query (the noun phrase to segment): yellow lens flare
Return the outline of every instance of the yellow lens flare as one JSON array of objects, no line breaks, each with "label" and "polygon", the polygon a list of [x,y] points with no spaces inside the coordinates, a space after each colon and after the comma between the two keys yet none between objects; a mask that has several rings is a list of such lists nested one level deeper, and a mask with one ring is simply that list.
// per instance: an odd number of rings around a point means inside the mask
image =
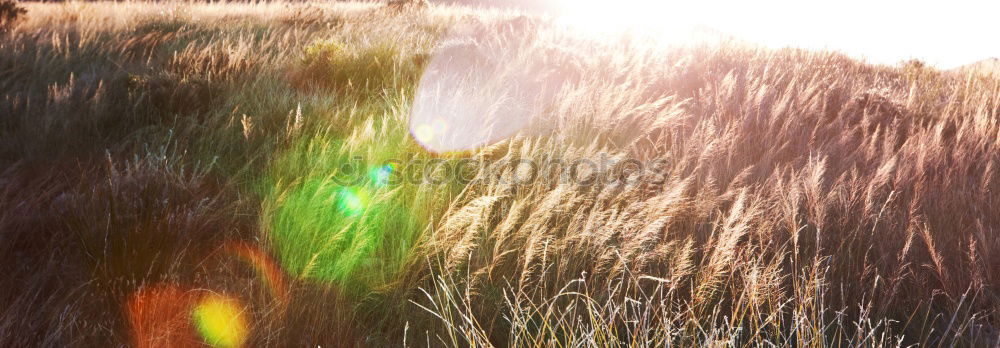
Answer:
[{"label": "yellow lens flare", "polygon": [[336,204],[341,213],[347,216],[354,217],[362,215],[367,208],[369,199],[369,196],[366,190],[360,188],[342,187],[336,192]]},{"label": "yellow lens flare", "polygon": [[433,129],[430,125],[426,124],[422,124],[417,126],[414,132],[415,137],[420,143],[425,144],[429,144],[433,143],[434,139],[434,133]]},{"label": "yellow lens flare", "polygon": [[199,333],[206,343],[214,347],[242,347],[247,337],[248,328],[247,321],[244,315],[245,307],[235,298],[217,294],[210,294],[202,298],[192,312],[192,318]]},{"label": "yellow lens flare", "polygon": [[428,122],[422,123],[418,125],[414,128],[413,135],[418,142],[425,146],[433,147],[437,147],[444,141],[443,136],[447,134],[448,128],[447,122],[444,119],[437,117]]}]

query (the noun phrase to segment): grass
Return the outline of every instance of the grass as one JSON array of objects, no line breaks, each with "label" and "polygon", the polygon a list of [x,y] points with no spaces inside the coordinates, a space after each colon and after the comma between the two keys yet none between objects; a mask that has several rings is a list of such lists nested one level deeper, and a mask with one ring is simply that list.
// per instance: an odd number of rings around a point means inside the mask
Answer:
[{"label": "grass", "polygon": [[[158,344],[237,346],[617,346],[993,346],[1000,344],[999,237],[1000,83],[994,76],[939,71],[915,62],[893,66],[872,65],[832,52],[766,49],[738,43],[664,47],[635,37],[595,42],[514,12],[442,6],[399,9],[356,3],[73,3],[25,4],[27,16],[0,38],[0,287],[0,346],[154,346]],[[411,134],[411,113],[423,99],[418,83],[437,57],[454,57],[456,64],[482,64],[485,73],[444,86],[469,93],[466,101],[491,122],[529,112],[538,113],[520,133],[474,150],[430,153],[414,138],[441,133]],[[565,168],[578,160],[596,160],[606,170],[567,178]],[[463,163],[477,163],[469,180],[435,180]],[[533,181],[518,162],[546,163]]]}]

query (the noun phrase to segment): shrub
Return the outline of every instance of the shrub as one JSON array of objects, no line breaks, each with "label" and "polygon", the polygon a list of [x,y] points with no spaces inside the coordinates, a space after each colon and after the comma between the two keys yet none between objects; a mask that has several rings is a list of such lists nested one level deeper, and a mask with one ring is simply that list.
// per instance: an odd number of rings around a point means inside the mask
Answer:
[{"label": "shrub", "polygon": [[23,17],[27,12],[27,10],[18,5],[17,1],[9,0],[0,0],[0,33],[4,33],[12,29]]}]

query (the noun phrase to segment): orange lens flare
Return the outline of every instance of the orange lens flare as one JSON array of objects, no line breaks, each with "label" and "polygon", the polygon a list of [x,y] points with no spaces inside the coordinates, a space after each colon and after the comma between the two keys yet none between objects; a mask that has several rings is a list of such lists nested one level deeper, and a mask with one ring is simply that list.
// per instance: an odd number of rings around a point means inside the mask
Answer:
[{"label": "orange lens flare", "polygon": [[132,294],[126,301],[126,315],[131,333],[132,346],[141,348],[164,347],[202,347],[206,344],[215,347],[242,347],[248,337],[249,327],[245,313],[246,308],[238,298],[209,292],[184,289],[175,285],[161,285],[142,289]]},{"label": "orange lens flare", "polygon": [[[248,307],[237,297],[206,291],[194,290],[171,284],[146,287],[137,291],[126,299],[125,311],[131,334],[132,345],[136,347],[202,347],[206,345],[217,347],[241,347],[246,342],[249,332],[247,313]],[[250,265],[272,295],[282,316],[289,300],[289,288],[284,272],[268,254],[256,246],[237,242],[230,242],[223,245],[221,253]]]},{"label": "orange lens flare", "polygon": [[270,255],[254,246],[235,242],[230,242],[225,245],[223,249],[224,253],[232,255],[250,265],[261,279],[281,308],[288,304],[289,291],[284,272],[271,257]]},{"label": "orange lens flare", "polygon": [[198,296],[189,291],[174,285],[163,285],[142,289],[131,295],[126,302],[126,315],[131,331],[132,346],[142,348],[165,347],[202,347],[202,342],[195,332],[190,319],[190,310]]}]

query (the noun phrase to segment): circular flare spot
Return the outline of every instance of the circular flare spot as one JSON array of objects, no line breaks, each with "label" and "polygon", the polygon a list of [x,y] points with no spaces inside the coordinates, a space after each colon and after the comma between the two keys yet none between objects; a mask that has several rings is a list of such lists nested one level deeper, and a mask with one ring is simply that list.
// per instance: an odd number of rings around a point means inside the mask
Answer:
[{"label": "circular flare spot", "polygon": [[384,187],[389,185],[393,173],[396,167],[392,164],[388,164],[381,166],[377,167],[370,171],[370,174],[369,174],[371,182],[377,187]]},{"label": "circular flare spot", "polygon": [[420,79],[410,113],[410,130],[416,141],[430,152],[445,153],[470,150],[497,142],[529,129],[554,102],[557,96],[572,76],[562,68],[565,64],[554,59],[538,59],[540,54],[546,54],[532,44],[536,33],[529,22],[516,20],[496,26],[477,26],[454,28],[455,32],[434,54]]},{"label": "circular flare spot", "polygon": [[430,125],[426,124],[422,124],[417,126],[414,132],[414,136],[420,143],[425,144],[429,144],[433,142],[434,138],[434,130]]},{"label": "circular flare spot", "polygon": [[357,216],[363,213],[367,205],[367,195],[362,190],[346,187],[342,187],[337,192],[336,197],[338,209],[344,214],[350,216]]},{"label": "circular flare spot", "polygon": [[196,328],[206,343],[214,347],[241,347],[246,339],[248,329],[243,307],[238,300],[225,296],[212,294],[204,297],[193,310],[192,315]]}]

